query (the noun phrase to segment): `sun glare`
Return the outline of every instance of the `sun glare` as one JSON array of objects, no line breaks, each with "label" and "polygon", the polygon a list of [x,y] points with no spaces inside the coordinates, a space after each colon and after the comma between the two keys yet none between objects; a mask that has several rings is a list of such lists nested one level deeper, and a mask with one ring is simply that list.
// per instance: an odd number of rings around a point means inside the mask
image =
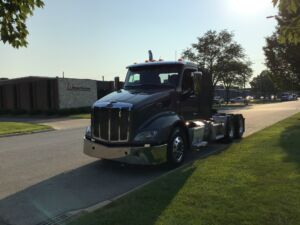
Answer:
[{"label": "sun glare", "polygon": [[270,5],[272,4],[271,0],[228,0],[229,2],[229,6],[232,11],[242,14],[255,14],[260,12]]}]

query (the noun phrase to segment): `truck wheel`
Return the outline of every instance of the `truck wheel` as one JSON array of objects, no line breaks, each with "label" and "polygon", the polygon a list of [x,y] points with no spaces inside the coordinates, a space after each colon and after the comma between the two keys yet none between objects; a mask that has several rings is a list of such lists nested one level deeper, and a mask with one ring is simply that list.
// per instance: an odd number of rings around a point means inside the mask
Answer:
[{"label": "truck wheel", "polygon": [[245,124],[244,119],[242,115],[237,115],[235,116],[234,127],[235,133],[234,137],[237,139],[241,139],[244,133],[245,129]]},{"label": "truck wheel", "polygon": [[234,124],[233,117],[229,116],[227,119],[226,126],[226,130],[224,140],[224,142],[228,143],[232,142],[235,136],[235,128]]},{"label": "truck wheel", "polygon": [[184,160],[186,151],[187,149],[187,140],[186,136],[182,130],[183,129],[177,128],[173,131],[168,143],[167,154],[168,163],[172,166],[178,166],[182,164]]}]

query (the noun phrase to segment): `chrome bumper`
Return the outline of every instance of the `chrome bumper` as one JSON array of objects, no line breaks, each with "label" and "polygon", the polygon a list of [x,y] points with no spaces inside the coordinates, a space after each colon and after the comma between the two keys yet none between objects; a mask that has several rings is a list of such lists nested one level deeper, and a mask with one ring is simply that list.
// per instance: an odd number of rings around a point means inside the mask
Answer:
[{"label": "chrome bumper", "polygon": [[107,147],[84,138],[84,153],[89,156],[99,158],[122,162],[130,164],[147,165],[155,165],[160,164],[166,162],[167,158],[167,145],[156,146],[146,147]]}]

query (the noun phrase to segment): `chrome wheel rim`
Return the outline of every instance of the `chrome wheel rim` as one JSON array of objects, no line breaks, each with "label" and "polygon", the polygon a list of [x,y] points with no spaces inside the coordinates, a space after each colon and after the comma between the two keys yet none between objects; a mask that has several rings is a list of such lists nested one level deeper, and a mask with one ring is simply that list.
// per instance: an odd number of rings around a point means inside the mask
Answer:
[{"label": "chrome wheel rim", "polygon": [[244,131],[244,125],[242,120],[240,120],[240,124],[239,129],[240,134],[242,134]]},{"label": "chrome wheel rim", "polygon": [[234,138],[234,129],[232,125],[230,125],[230,126],[229,130],[230,128],[229,132],[229,136],[230,138]]},{"label": "chrome wheel rim", "polygon": [[184,152],[184,142],[182,137],[178,136],[176,137],[175,137],[173,141],[173,146],[172,144],[173,148],[173,153],[174,159],[178,162],[180,162],[182,160]]}]

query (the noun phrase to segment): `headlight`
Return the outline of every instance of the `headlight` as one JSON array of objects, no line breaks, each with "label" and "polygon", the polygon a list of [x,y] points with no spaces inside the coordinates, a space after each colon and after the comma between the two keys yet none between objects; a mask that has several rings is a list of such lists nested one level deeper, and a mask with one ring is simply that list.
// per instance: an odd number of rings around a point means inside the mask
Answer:
[{"label": "headlight", "polygon": [[85,135],[86,138],[91,138],[92,136],[91,130],[91,126],[89,126],[86,128]]},{"label": "headlight", "polygon": [[143,141],[150,141],[155,140],[153,139],[157,136],[158,132],[155,130],[151,130],[153,131],[145,131],[140,133],[135,136],[134,141],[140,142]]}]

